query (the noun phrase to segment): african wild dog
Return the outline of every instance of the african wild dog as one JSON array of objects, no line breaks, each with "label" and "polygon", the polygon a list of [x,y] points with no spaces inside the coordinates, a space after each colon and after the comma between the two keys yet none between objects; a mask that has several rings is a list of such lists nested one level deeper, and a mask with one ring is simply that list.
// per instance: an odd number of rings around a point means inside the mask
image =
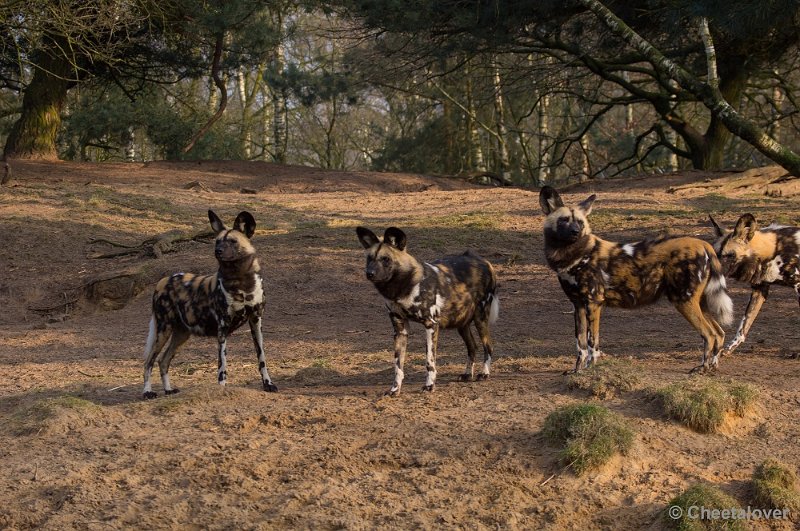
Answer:
[{"label": "african wild dog", "polygon": [[547,263],[557,274],[562,288],[574,306],[575,330],[578,353],[574,372],[595,362],[599,356],[599,322],[603,306],[632,308],[655,303],[663,294],[704,338],[703,363],[692,371],[703,371],[717,366],[719,353],[724,339],[724,332],[718,323],[728,324],[732,316],[732,302],[728,295],[720,264],[710,244],[695,238],[666,236],[623,245],[602,239],[592,234],[587,218],[597,196],[592,195],[576,207],[565,207],[556,189],[546,186],[540,192],[540,205],[547,217],[544,224],[544,244]]},{"label": "african wild dog", "polygon": [[158,360],[165,394],[175,394],[179,390],[171,387],[168,372],[171,361],[179,347],[192,335],[218,337],[218,383],[224,386],[227,379],[226,338],[244,323],[248,322],[257,353],[263,389],[270,392],[278,391],[267,372],[261,327],[261,318],[265,304],[259,263],[250,240],[254,233],[256,224],[252,215],[246,211],[239,214],[235,220],[232,229],[228,229],[214,212],[209,210],[208,214],[212,229],[216,231],[215,256],[220,267],[214,275],[196,275],[189,273],[176,273],[157,282],[152,301],[152,312],[145,352],[143,397],[148,400],[157,396],[151,389],[150,376],[157,356],[169,339],[169,345]]},{"label": "african wild dog", "polygon": [[[758,230],[754,215],[748,213],[741,216],[732,231],[722,229],[710,215],[717,239],[713,245],[729,277],[751,284],[751,295],[744,315],[734,338],[722,354],[731,353],[744,342],[749,331],[768,295],[770,285],[777,284],[794,287],[800,303],[800,227],[772,225]],[[795,353],[793,357],[798,357],[800,353]]]},{"label": "african wild dog", "polygon": [[394,331],[395,381],[387,394],[393,396],[399,393],[403,381],[409,320],[422,323],[426,330],[426,363],[427,377],[423,391],[434,391],[436,375],[435,360],[440,329],[456,328],[466,344],[468,360],[464,374],[460,376],[461,381],[471,381],[474,377],[474,364],[477,347],[469,326],[475,324],[484,349],[484,364],[478,380],[486,380],[489,375],[493,351],[489,326],[495,322],[499,314],[499,303],[496,295],[497,285],[495,273],[490,263],[479,256],[468,251],[462,255],[448,257],[428,263],[421,262],[406,251],[407,237],[399,228],[389,227],[381,240],[369,229],[358,227],[356,232],[361,243],[366,250],[366,275],[385,299]]}]

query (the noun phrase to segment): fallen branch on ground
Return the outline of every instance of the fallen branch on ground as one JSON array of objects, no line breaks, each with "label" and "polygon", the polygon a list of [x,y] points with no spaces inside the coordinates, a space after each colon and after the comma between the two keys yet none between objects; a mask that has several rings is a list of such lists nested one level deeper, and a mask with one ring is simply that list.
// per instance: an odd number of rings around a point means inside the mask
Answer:
[{"label": "fallen branch on ground", "polygon": [[91,238],[89,244],[105,244],[120,248],[121,250],[104,253],[99,253],[89,256],[93,259],[106,259],[134,255],[146,256],[155,258],[159,258],[164,254],[174,251],[177,244],[193,241],[207,240],[215,236],[214,232],[207,230],[203,230],[198,232],[188,233],[178,230],[172,230],[147,239],[136,245],[132,245],[124,244],[101,238]]}]

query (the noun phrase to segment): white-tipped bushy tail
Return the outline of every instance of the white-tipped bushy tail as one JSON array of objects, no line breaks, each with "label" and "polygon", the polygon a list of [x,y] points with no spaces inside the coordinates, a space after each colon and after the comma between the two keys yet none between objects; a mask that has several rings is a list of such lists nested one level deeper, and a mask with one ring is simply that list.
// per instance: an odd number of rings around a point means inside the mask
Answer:
[{"label": "white-tipped bushy tail", "polygon": [[144,351],[144,357],[146,361],[154,345],[157,336],[156,321],[155,316],[151,316],[149,327],[149,331]]},{"label": "white-tipped bushy tail", "polygon": [[734,319],[733,303],[726,290],[726,280],[720,269],[718,261],[715,258],[712,262],[711,275],[704,291],[706,303],[709,310],[716,318],[721,325],[730,325]]},{"label": "white-tipped bushy tail", "polygon": [[489,324],[494,324],[498,320],[499,316],[499,300],[495,294],[489,294],[490,300],[489,320]]}]

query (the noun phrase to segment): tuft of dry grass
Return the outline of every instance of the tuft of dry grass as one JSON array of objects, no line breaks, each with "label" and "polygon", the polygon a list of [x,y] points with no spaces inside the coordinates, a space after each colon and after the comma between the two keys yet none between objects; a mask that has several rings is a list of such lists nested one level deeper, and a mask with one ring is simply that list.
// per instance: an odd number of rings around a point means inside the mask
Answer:
[{"label": "tuft of dry grass", "polygon": [[774,459],[767,459],[757,467],[753,475],[752,484],[754,502],[759,508],[788,509],[790,514],[800,514],[800,494],[798,487],[796,474],[790,467]]},{"label": "tuft of dry grass", "polygon": [[635,389],[640,384],[640,378],[630,361],[612,358],[598,363],[587,369],[579,372],[570,374],[567,380],[567,387],[571,390],[577,389],[590,392],[594,396],[602,400],[610,399],[622,393]]},{"label": "tuft of dry grass", "polygon": [[656,397],[669,417],[701,433],[717,433],[729,415],[743,417],[754,404],[758,395],[757,391],[753,386],[733,381],[725,383],[706,378],[693,378],[688,380],[668,386],[655,392]]},{"label": "tuft of dry grass", "polygon": [[598,468],[607,462],[617,453],[626,454],[633,444],[634,432],[627,427],[621,417],[603,406],[588,404],[580,404],[560,408],[548,415],[544,423],[543,434],[551,442],[564,445],[560,458],[579,475],[589,470]]},{"label": "tuft of dry grass", "polygon": [[16,435],[26,435],[37,434],[48,430],[58,419],[62,414],[68,417],[92,417],[98,414],[102,407],[90,401],[71,395],[63,395],[52,398],[46,398],[38,399],[17,409],[10,417],[8,424],[9,431]]},{"label": "tuft of dry grass", "polygon": [[[664,528],[684,531],[723,530],[737,531],[747,529],[746,520],[739,519],[728,513],[722,511],[741,510],[740,504],[736,500],[713,485],[701,483],[692,486],[670,501],[663,515]],[[696,514],[697,508],[702,508],[706,511],[701,514]],[[718,510],[719,514],[714,518],[713,510]]]}]

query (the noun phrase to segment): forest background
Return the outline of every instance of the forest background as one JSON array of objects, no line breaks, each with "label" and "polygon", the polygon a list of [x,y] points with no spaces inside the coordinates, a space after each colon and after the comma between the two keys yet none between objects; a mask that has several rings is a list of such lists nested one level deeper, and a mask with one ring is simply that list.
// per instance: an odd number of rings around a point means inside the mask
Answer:
[{"label": "forest background", "polygon": [[0,9],[0,135],[5,159],[53,159],[95,161],[130,161],[214,159],[259,160],[343,170],[383,170],[459,176],[497,184],[534,185],[687,169],[745,168],[775,162],[799,174],[797,96],[800,4],[790,1],[657,0],[601,3],[591,0],[556,2],[341,0],[314,2],[243,0],[152,0],[30,1],[6,0]]}]

